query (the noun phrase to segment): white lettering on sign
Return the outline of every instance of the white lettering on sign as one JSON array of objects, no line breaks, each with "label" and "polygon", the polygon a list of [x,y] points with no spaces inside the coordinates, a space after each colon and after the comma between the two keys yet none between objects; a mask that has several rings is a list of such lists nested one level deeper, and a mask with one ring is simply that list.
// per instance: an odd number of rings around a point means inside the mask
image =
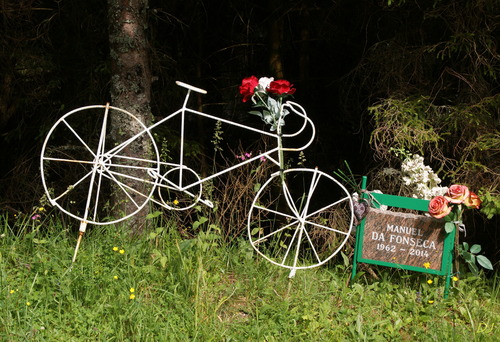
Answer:
[{"label": "white lettering on sign", "polygon": [[389,232],[418,236],[423,236],[422,232],[421,234],[421,229],[418,229],[413,227],[409,227],[399,226],[391,224],[387,224],[387,226],[386,230]]},{"label": "white lettering on sign", "polygon": [[389,242],[391,243],[402,244],[421,248],[432,249],[436,250],[435,241],[431,241],[419,238],[417,238],[406,236],[395,235],[391,234],[389,237]]},{"label": "white lettering on sign", "polygon": [[385,241],[385,238],[384,233],[380,233],[373,231],[372,234],[372,240],[381,241]]}]

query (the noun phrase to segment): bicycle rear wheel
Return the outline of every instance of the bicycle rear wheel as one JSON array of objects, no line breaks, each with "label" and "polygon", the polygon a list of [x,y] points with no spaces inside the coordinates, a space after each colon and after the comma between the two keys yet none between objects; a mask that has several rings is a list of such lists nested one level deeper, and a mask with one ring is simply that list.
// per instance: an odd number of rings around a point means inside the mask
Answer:
[{"label": "bicycle rear wheel", "polygon": [[[159,169],[159,156],[157,147],[149,131],[139,119],[125,110],[107,105],[95,105],[78,108],[66,114],[57,121],[49,132],[42,147],[40,165],[43,186],[50,203],[68,215],[83,222],[99,225],[116,223],[132,216],[144,207],[150,199],[157,184]],[[111,133],[111,125],[118,122],[133,126],[138,134],[123,132]],[[111,203],[111,195],[113,191],[124,198],[118,203]],[[140,151],[149,155],[138,157]]]},{"label": "bicycle rear wheel", "polygon": [[270,179],[260,188],[252,204],[248,218],[248,236],[253,247],[259,254],[272,263],[292,270],[312,268],[324,264],[340,251],[349,238],[353,224],[353,205],[351,197],[346,189],[334,178],[316,169],[290,169],[283,172],[274,173]]}]

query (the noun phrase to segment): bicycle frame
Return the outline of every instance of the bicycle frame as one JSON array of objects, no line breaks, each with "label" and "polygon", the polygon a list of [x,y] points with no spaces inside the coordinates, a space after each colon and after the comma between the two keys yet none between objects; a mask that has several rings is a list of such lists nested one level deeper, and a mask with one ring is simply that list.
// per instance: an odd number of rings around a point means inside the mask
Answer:
[{"label": "bicycle frame", "polygon": [[[131,217],[140,211],[151,201],[166,209],[177,210],[190,209],[200,201],[211,208],[215,204],[202,197],[202,184],[231,171],[264,157],[279,168],[258,190],[248,213],[248,235],[254,249],[272,263],[291,269],[291,277],[297,269],[319,266],[335,255],[348,238],[353,225],[353,205],[349,192],[333,177],[317,169],[285,169],[284,152],[301,151],[311,145],[316,133],[314,124],[308,117],[303,107],[291,100],[281,104],[279,122],[283,121],[283,113],[296,115],[298,124],[292,133],[285,133],[282,126],[278,124],[275,132],[257,128],[189,108],[188,103],[192,92],[203,94],[207,91],[181,82],[176,83],[187,90],[182,107],[150,126],[146,126],[141,120],[125,110],[105,104],[81,107],[67,113],[58,120],[49,131],[42,148],[40,163],[42,182],[50,203],[80,221],[79,235],[73,258],[74,262],[88,223],[99,225],[116,223]],[[185,152],[188,115],[233,127],[275,139],[276,145],[271,148],[203,177],[187,166]],[[152,133],[153,129],[168,123],[180,126],[179,158],[173,162],[160,161],[160,154]],[[99,218],[100,208],[106,205],[105,191],[110,185],[127,197],[120,208],[121,217]],[[111,147],[107,139],[109,120],[116,115],[139,127],[139,132],[126,132],[115,139],[116,146]],[[316,241],[312,232],[321,232],[322,239],[328,236],[341,244],[332,254],[323,255],[316,247]],[[48,148],[50,139],[59,134],[69,134],[72,146],[76,147],[75,154],[58,151],[57,146]],[[66,175],[56,193],[52,196],[47,186],[45,167],[49,169],[52,164],[57,175]],[[307,128],[311,135],[298,147],[284,147],[284,139],[302,135]],[[349,215],[351,221],[331,226],[324,224],[337,211],[342,215]],[[307,248],[306,254],[312,253],[312,263],[301,264],[297,261],[301,256],[303,248]],[[88,119],[91,123],[90,128],[84,124],[81,132],[78,127]],[[136,151],[142,151],[152,155],[138,156]],[[145,143],[152,146],[150,152],[144,150]],[[341,197],[337,200],[332,200],[330,194]],[[73,199],[82,200],[76,206]],[[259,222],[256,227],[253,221],[255,217]],[[267,250],[266,246],[280,246]],[[291,185],[301,190],[292,191]],[[66,170],[76,170],[74,175]],[[280,200],[283,207],[276,207]],[[93,134],[100,128],[98,136]],[[78,186],[78,192],[72,192]],[[275,179],[281,186],[276,186]]]},{"label": "bicycle frame", "polygon": [[[279,125],[275,133],[252,127],[189,108],[188,103],[192,91],[203,94],[207,94],[205,90],[177,81],[177,85],[186,88],[187,92],[181,108],[138,133],[119,145],[110,150],[108,154],[111,158],[116,155],[128,145],[143,134],[150,134],[153,129],[180,115],[181,124],[180,139],[180,155],[178,164],[174,163],[159,162],[159,164],[177,168],[179,169],[179,178],[177,184],[168,179],[158,171],[151,169],[149,173],[154,181],[141,180],[160,187],[171,188],[177,191],[181,191],[196,198],[196,195],[190,193],[189,189],[222,175],[235,169],[264,157],[278,166],[284,165],[283,157],[281,152],[286,151],[301,151],[307,148],[313,142],[315,135],[315,127],[312,121],[307,116],[303,107],[296,103],[288,101],[283,104],[281,112],[286,108],[303,119],[302,125],[296,132],[283,134]],[[188,184],[183,184],[183,173],[187,170],[191,170],[184,164],[185,126],[186,113],[192,114],[215,121],[219,121],[229,125],[233,126],[264,135],[272,137],[277,141],[276,147],[256,155],[218,172],[197,180]],[[296,148],[283,147],[283,138],[290,138],[300,135],[305,129],[309,125],[312,131],[311,137],[303,146]],[[151,197],[150,200],[160,205],[169,209],[176,209],[165,204]],[[208,200],[204,200],[198,197],[195,202],[199,201],[212,208],[213,204]],[[270,155],[278,151],[278,156],[277,160]],[[162,180],[165,184],[161,184]]]}]

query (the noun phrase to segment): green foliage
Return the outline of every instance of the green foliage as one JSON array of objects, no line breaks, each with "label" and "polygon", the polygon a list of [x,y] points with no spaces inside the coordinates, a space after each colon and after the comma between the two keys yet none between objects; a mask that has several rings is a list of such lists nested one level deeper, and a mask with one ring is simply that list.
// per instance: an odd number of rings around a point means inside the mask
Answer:
[{"label": "green foliage", "polygon": [[490,192],[489,191],[481,190],[479,193],[479,195],[482,200],[481,208],[480,211],[487,216],[488,219],[490,219],[495,215],[496,215],[500,214],[500,196],[496,195],[496,196]]},{"label": "green foliage", "polygon": [[350,167],[347,161],[344,161],[344,166],[345,164],[346,171],[339,169],[338,170],[333,172],[333,173],[337,178],[342,183],[352,192],[357,192],[359,197],[361,194],[361,186],[357,180]]},{"label": "green foliage", "polygon": [[459,247],[459,252],[460,256],[464,259],[468,266],[471,271],[476,275],[479,273],[479,269],[477,265],[478,264],[484,268],[489,270],[493,270],[493,266],[489,259],[483,255],[477,254],[481,252],[481,246],[477,244],[472,245],[469,250],[469,245],[467,242],[463,242]]},{"label": "green foliage", "polygon": [[203,224],[202,233],[194,239],[182,238],[170,221],[157,214],[149,217],[155,228],[144,238],[132,238],[117,227],[93,227],[84,238],[77,263],[71,264],[71,258],[76,236],[56,221],[44,226],[35,237],[44,243],[34,243],[27,233],[32,231],[29,225],[15,233],[4,216],[0,230],[0,340],[67,341],[92,340],[151,341],[163,340],[239,341],[243,338],[252,341],[322,341],[393,340],[436,341],[455,340],[494,341],[499,310],[498,295],[500,287],[497,274],[490,281],[470,275],[462,276],[459,283],[455,281],[449,300],[442,299],[443,278],[383,269],[379,272],[381,280],[375,281],[361,273],[351,286],[346,285],[350,276],[348,256],[340,263],[297,272],[295,279],[288,279],[288,270],[279,268],[257,257],[246,239],[235,239],[231,245],[222,243],[218,231]]},{"label": "green foliage", "polygon": [[368,108],[369,113],[374,117],[375,127],[371,135],[370,142],[380,157],[394,150],[392,149],[417,151],[421,153],[430,147],[436,148],[438,143],[442,138],[425,115],[429,107],[429,103],[427,99],[423,98],[401,100],[391,98],[382,100],[377,104]]},{"label": "green foliage", "polygon": [[500,134],[495,123],[495,107],[500,99],[500,95],[487,98],[483,98],[480,102],[467,106],[462,105],[452,106],[436,106],[427,98],[386,99],[382,100],[376,105],[369,108],[369,112],[373,115],[375,127],[372,133],[370,142],[378,157],[387,161],[394,160],[392,153],[400,154],[415,151],[431,157],[432,164],[437,164],[443,179],[447,179],[451,182],[466,184],[472,188],[482,189],[481,193],[484,197],[484,203],[482,211],[489,218],[498,213],[500,200],[497,189],[500,184],[500,179],[496,170],[496,163],[500,149]]},{"label": "green foliage", "polygon": [[[390,153],[391,149],[422,154],[446,184],[460,183],[479,190],[483,203],[481,210],[484,217],[474,219],[480,221],[477,226],[486,226],[484,222],[500,212],[500,207],[498,162],[500,149],[499,116],[500,95],[497,90],[500,71],[500,57],[496,45],[498,1],[465,1],[456,7],[454,2],[443,0],[427,2],[386,1],[390,8],[385,12],[390,19],[386,21],[387,25],[402,23],[395,17],[412,19],[411,29],[402,34],[396,30],[371,46],[359,66],[359,77],[366,86],[370,98],[368,111],[371,115],[374,128],[371,133],[370,144],[381,163],[376,168],[387,171],[386,165],[400,164]],[[391,184],[394,194],[404,190],[403,186]],[[442,33],[438,37],[429,33],[438,31]],[[382,177],[385,182],[390,177]],[[418,19],[416,13],[422,14]]]},{"label": "green foliage", "polygon": [[222,125],[221,121],[217,121],[215,125],[214,130],[212,137],[211,142],[214,148],[214,153],[221,152],[223,152],[223,148],[222,148],[221,144],[224,139],[223,134],[224,136],[224,132],[222,129]]}]

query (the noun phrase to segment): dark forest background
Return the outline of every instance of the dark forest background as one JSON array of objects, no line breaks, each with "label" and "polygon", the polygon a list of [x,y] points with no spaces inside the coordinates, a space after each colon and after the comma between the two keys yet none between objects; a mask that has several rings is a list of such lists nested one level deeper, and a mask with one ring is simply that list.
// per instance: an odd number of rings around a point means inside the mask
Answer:
[{"label": "dark forest background", "polygon": [[[444,180],[444,185],[462,183],[481,193],[485,201],[484,210],[472,217],[466,240],[481,243],[492,262],[498,261],[500,199],[498,189],[500,181],[500,97],[499,92],[500,60],[498,50],[500,3],[495,0],[403,0],[399,1],[349,0],[281,0],[259,1],[231,0],[208,1],[196,0],[150,0],[147,10],[147,28],[152,75],[151,109],[154,116],[160,117],[179,107],[183,94],[176,89],[175,81],[179,80],[206,89],[209,93],[202,98],[204,110],[237,120],[246,120],[248,108],[242,104],[237,92],[241,79],[250,75],[284,78],[292,82],[297,90],[294,99],[306,108],[317,128],[316,142],[306,152],[308,166],[316,166],[328,173],[342,169],[346,160],[356,175],[369,175],[372,187],[390,193],[405,194],[405,189],[387,170],[399,168],[402,159],[390,149],[406,150],[422,155]],[[0,136],[2,147],[0,155],[0,209],[4,212],[29,212],[43,194],[39,170],[40,149],[48,130],[61,115],[79,106],[109,102],[111,76],[107,2],[100,0],[3,0],[0,4],[1,19],[0,36]],[[200,155],[206,155],[211,133],[199,130]]]}]

